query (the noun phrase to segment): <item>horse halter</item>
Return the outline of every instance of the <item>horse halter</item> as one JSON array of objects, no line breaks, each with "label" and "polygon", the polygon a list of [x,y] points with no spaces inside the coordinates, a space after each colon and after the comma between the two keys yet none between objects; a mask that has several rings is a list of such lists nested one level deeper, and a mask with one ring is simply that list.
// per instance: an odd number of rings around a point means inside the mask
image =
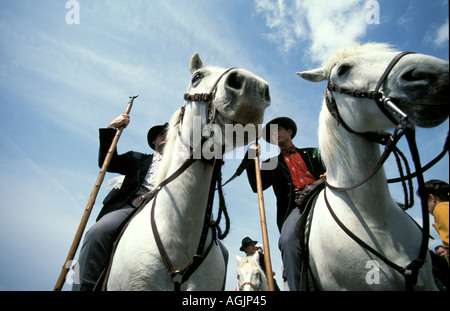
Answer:
[{"label": "horse halter", "polygon": [[[331,83],[329,79],[325,94],[326,104],[328,109],[331,114],[337,121],[340,124],[349,132],[380,144],[385,145],[389,142],[390,134],[386,133],[365,132],[363,133],[355,131],[349,127],[341,117],[335,100],[333,94],[335,92],[352,96],[352,97],[373,99],[379,108],[385,115],[385,116],[397,126],[401,123],[407,124],[407,115],[394,104],[389,97],[386,97],[380,89],[385,82],[389,74],[400,59],[406,55],[415,53],[413,52],[405,51],[396,55],[389,64],[382,75],[377,84],[374,91],[356,90],[351,90],[340,87]],[[331,94],[331,100],[328,94],[329,91]]]},{"label": "horse halter", "polygon": [[257,291],[261,291],[262,290],[261,287],[257,287],[256,285],[251,282],[245,282],[239,287],[239,291],[242,291],[243,287],[247,285],[251,286],[251,287]]},{"label": "horse halter", "polygon": [[[243,286],[248,286],[252,287],[255,291],[262,291],[262,284],[261,275],[259,271],[258,276],[260,281],[260,285],[259,287],[257,286],[253,283],[249,281],[247,282],[242,283],[239,287],[239,291],[243,291],[241,290],[245,287]],[[238,279],[240,279],[240,275],[238,273]]]},{"label": "horse halter", "polygon": [[[212,125],[216,119],[216,115],[217,111],[214,102],[218,84],[223,77],[232,70],[238,67],[231,67],[223,72],[216,80],[210,89],[209,93],[197,93],[193,94],[185,93],[183,97],[186,102],[184,104],[181,108],[176,124],[180,125],[183,121],[186,107],[188,101],[206,102],[207,106],[206,107],[207,111],[206,114],[208,119],[207,122],[208,125]],[[213,164],[214,158],[210,160],[206,160],[203,156],[202,152],[201,157],[202,161]],[[205,137],[202,136],[201,139],[200,146],[196,146],[201,148],[206,141]],[[191,148],[190,157],[192,158],[195,149],[192,145]],[[178,132],[179,137],[182,137],[180,129]]]}]

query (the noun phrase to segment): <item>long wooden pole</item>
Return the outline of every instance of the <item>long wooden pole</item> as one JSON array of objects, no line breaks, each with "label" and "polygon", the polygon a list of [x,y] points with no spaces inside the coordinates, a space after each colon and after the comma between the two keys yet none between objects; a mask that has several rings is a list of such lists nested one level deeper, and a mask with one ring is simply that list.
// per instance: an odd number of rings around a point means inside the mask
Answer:
[{"label": "long wooden pole", "polygon": [[269,243],[265,212],[264,200],[262,184],[260,167],[258,151],[256,152],[255,163],[256,178],[257,186],[257,190],[259,202],[259,207],[261,222],[262,235],[263,239],[264,251],[264,255],[266,270],[266,276],[268,281],[268,285],[269,291],[275,291],[274,278],[273,280],[272,268],[271,264]]},{"label": "long wooden pole", "polygon": [[[66,276],[69,270],[74,257],[77,250],[86,226],[97,196],[105,175],[108,167],[117,145],[119,139],[125,126],[121,126],[117,131],[106,156],[99,174],[82,217],[82,218],[67,256],[56,284],[53,290],[56,291],[60,291],[64,285]],[[137,96],[130,96],[130,100],[127,105],[125,110],[125,114],[129,114],[131,110],[134,100]]]}]

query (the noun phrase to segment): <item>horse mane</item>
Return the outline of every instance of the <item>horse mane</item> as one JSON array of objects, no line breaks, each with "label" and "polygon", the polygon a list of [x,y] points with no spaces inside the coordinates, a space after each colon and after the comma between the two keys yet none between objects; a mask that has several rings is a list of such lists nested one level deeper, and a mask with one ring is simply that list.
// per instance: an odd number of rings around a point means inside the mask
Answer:
[{"label": "horse mane", "polygon": [[328,59],[322,63],[322,68],[325,69],[329,77],[331,70],[337,63],[346,58],[353,56],[364,54],[376,51],[393,52],[397,50],[394,47],[388,44],[384,43],[375,43],[371,42],[364,44],[355,43],[349,46],[334,51]]},{"label": "horse mane", "polygon": [[156,185],[160,184],[167,176],[170,167],[175,146],[176,139],[178,135],[178,125],[181,109],[178,109],[172,116],[168,126],[168,130],[166,136],[166,144],[164,148],[163,156],[156,178]]},{"label": "horse mane", "polygon": [[242,268],[247,262],[250,263],[251,267],[254,268],[261,269],[260,265],[259,264],[256,259],[252,256],[246,256],[241,259],[238,268],[238,270]]}]

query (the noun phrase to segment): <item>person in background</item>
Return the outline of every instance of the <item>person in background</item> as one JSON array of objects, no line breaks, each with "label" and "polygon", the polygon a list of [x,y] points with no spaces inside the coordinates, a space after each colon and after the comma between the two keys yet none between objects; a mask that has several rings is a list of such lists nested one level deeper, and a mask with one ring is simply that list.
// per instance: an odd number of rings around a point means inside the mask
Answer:
[{"label": "person in background", "polygon": [[434,216],[435,222],[434,226],[440,236],[443,243],[443,247],[446,253],[445,256],[448,264],[449,262],[449,184],[441,180],[432,179],[426,182],[425,185],[425,192],[427,199],[429,213]]},{"label": "person in background", "polygon": [[447,254],[447,252],[443,246],[444,245],[439,245],[435,247],[435,252],[440,256],[445,258]]},{"label": "person in background", "polygon": [[[253,256],[257,251],[259,254],[259,264],[261,268],[267,276],[264,255],[263,250],[261,246],[262,245],[258,245],[258,241],[253,241],[250,237],[246,237],[241,241],[241,245],[240,250],[246,253],[246,256]],[[274,280],[275,290],[280,291],[275,279]],[[275,276],[275,272],[272,271],[272,275]]]},{"label": "person in background", "polygon": [[430,250],[429,252],[431,256],[432,264],[432,271],[435,281],[436,286],[442,291],[449,291],[449,265],[445,257],[447,253],[443,246],[444,245],[439,245],[434,248],[434,252]]}]

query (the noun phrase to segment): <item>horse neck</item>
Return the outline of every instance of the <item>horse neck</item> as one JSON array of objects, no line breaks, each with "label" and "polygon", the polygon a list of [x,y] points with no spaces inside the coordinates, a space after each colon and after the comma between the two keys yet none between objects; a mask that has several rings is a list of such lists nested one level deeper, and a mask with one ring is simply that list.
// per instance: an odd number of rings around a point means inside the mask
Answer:
[{"label": "horse neck", "polygon": [[[196,160],[191,166],[186,169],[183,173],[161,190],[157,198],[157,212],[158,221],[161,225],[161,231],[166,230],[172,239],[177,239],[181,242],[194,247],[195,241],[199,241],[200,233],[202,228],[213,170],[213,166],[200,160]],[[189,156],[189,142],[185,139],[190,135],[178,135],[178,127],[172,126],[172,140],[166,145],[164,164],[168,166],[167,172],[164,174],[166,178],[180,168]],[[186,133],[192,130],[190,126],[183,125],[180,131]],[[185,115],[185,119],[190,116]]]},{"label": "horse neck", "polygon": [[[213,171],[213,166],[210,164],[197,159],[190,167],[168,186],[172,190],[176,191],[173,201],[175,202],[179,209],[182,219],[189,217],[197,218],[202,221],[203,223],[203,216],[197,217],[197,215],[201,214],[203,215],[205,210]],[[183,164],[186,159],[182,157],[173,159],[173,164],[169,172],[171,174]]]},{"label": "horse neck", "polygon": [[[338,187],[347,187],[352,186],[358,183],[370,174],[376,166],[381,154],[379,145],[371,142],[347,131],[343,127],[338,125],[337,122],[328,111],[324,102],[324,106],[320,115],[319,128],[319,145],[325,165],[327,169],[327,180],[329,184]],[[392,201],[386,182],[386,178],[383,166],[371,179],[355,189],[347,191],[347,193],[354,205],[362,213],[375,214],[379,217],[389,211]]]}]

